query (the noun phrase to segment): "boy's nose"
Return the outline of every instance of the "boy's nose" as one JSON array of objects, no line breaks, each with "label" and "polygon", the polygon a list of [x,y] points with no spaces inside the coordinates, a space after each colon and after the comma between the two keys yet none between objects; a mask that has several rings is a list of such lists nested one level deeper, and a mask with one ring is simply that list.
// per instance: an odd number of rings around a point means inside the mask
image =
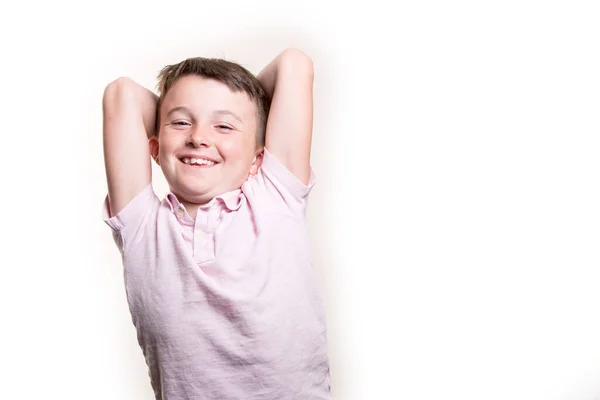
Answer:
[{"label": "boy's nose", "polygon": [[209,140],[209,135],[200,128],[197,128],[192,131],[188,137],[186,144],[195,147],[200,147],[204,146],[207,147],[211,145],[210,138]]}]

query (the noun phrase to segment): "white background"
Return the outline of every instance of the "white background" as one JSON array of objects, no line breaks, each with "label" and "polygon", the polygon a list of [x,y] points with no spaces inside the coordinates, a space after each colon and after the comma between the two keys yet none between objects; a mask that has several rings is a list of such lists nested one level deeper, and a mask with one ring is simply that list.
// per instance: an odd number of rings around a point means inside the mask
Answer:
[{"label": "white background", "polygon": [[[3,227],[0,278],[0,385],[3,399],[151,399],[148,376],[126,305],[120,257],[99,211],[106,191],[101,138],[101,96],[106,83],[124,74],[153,89],[159,68],[190,56],[221,56],[241,63],[256,73],[284,47],[297,46],[312,56],[316,68],[313,162],[319,181],[311,196],[309,219],[315,259],[328,315],[333,388],[336,399],[600,400],[600,188],[600,23],[600,14],[594,1],[470,1],[389,3],[271,2],[44,2],[3,5],[0,13],[1,53],[1,157]],[[156,186],[165,188],[156,168]]]}]

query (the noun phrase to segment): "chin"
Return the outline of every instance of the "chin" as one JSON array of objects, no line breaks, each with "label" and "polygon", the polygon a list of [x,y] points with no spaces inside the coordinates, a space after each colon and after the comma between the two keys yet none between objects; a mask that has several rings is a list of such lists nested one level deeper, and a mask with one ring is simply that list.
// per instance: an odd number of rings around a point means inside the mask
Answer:
[{"label": "chin", "polygon": [[191,202],[200,204],[205,203],[211,200],[217,195],[219,194],[218,191],[212,190],[202,190],[186,191],[186,198]]},{"label": "chin", "polygon": [[179,185],[175,186],[170,186],[171,192],[177,196],[180,201],[185,201],[191,203],[200,204],[205,203],[209,201],[216,196],[214,188],[191,187],[188,185]]}]

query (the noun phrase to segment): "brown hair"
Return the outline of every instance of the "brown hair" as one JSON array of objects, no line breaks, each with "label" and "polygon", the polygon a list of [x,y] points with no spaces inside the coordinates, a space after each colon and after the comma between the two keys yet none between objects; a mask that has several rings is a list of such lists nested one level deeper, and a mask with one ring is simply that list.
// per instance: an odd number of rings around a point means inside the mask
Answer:
[{"label": "brown hair", "polygon": [[159,125],[160,109],[166,95],[169,90],[179,78],[189,75],[195,75],[216,80],[225,84],[234,92],[245,92],[255,104],[257,108],[257,130],[256,135],[257,143],[257,147],[264,146],[265,142],[266,124],[270,106],[270,101],[264,91],[257,78],[244,67],[236,63],[216,58],[193,57],[185,60],[173,65],[168,65],[163,68],[158,75],[158,85],[159,97],[157,107],[157,114],[156,118],[157,124],[157,135]]}]

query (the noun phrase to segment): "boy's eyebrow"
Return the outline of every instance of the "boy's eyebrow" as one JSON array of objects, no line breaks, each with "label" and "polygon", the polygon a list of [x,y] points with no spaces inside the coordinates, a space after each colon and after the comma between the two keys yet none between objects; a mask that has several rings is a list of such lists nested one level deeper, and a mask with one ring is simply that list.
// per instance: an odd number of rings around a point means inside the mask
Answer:
[{"label": "boy's eyebrow", "polygon": [[168,111],[167,115],[165,116],[169,117],[172,114],[176,112],[182,112],[186,114],[191,117],[192,115],[191,111],[186,107],[182,106],[177,106],[179,107],[175,107]]},{"label": "boy's eyebrow", "polygon": [[217,110],[213,112],[213,115],[229,115],[233,117],[241,123],[243,123],[242,119],[237,115],[233,112],[229,110]]},{"label": "boy's eyebrow", "polygon": [[[193,116],[192,112],[187,107],[181,106],[177,106],[168,111],[168,112],[166,116],[168,117],[172,114],[176,112],[182,112],[186,114],[191,117]],[[224,109],[220,110],[215,110],[212,115],[227,115],[231,116],[237,120],[241,123],[243,123],[242,119],[236,114],[229,110]]]}]

